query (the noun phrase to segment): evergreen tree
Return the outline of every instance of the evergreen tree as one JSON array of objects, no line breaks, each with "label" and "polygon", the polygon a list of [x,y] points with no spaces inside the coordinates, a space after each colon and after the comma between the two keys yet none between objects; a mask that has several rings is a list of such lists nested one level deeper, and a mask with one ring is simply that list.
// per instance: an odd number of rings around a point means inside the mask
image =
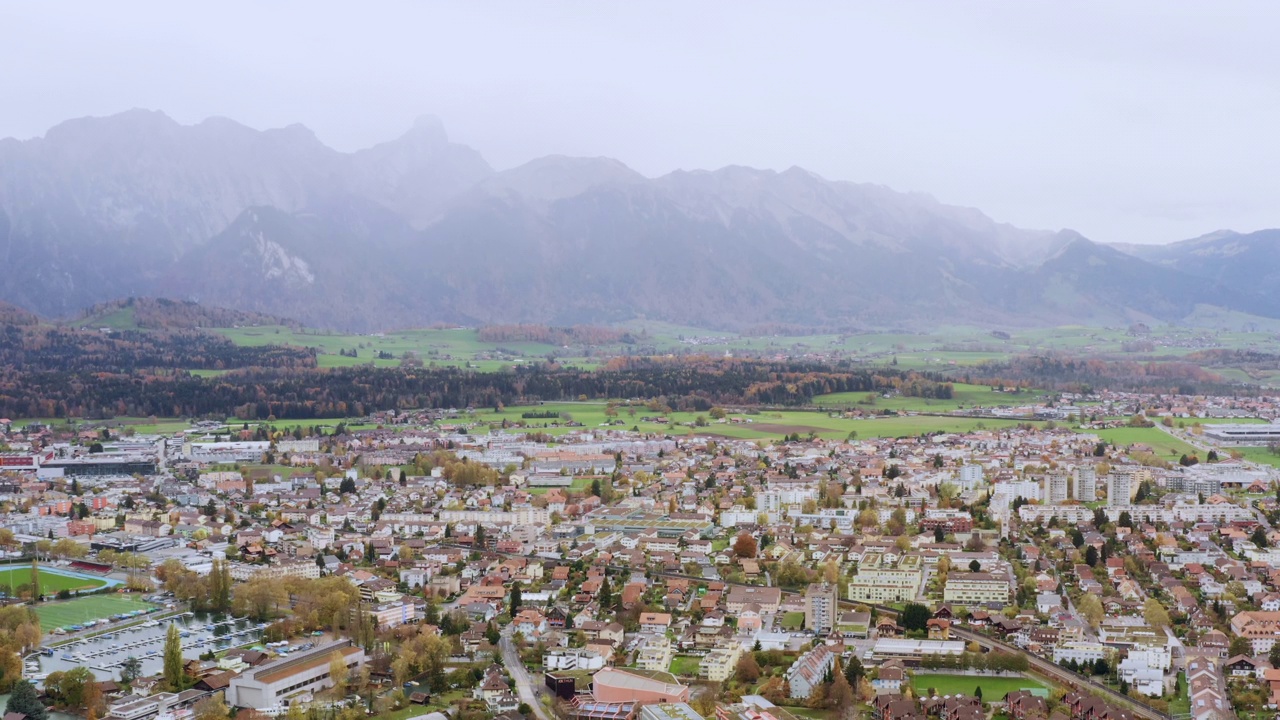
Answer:
[{"label": "evergreen tree", "polygon": [[167,633],[163,653],[163,678],[166,686],[172,692],[181,692],[183,688],[184,675],[181,644],[179,632],[176,624],[170,623]]},{"label": "evergreen tree", "polygon": [[521,586],[519,582],[514,582],[512,586],[510,597],[510,615],[514,618],[521,604]]},{"label": "evergreen tree", "polygon": [[601,608],[606,608],[612,605],[612,596],[607,573],[606,573],[602,580],[601,588],[598,594],[598,598]]},{"label": "evergreen tree", "polygon": [[1097,565],[1099,558],[1098,552],[1095,546],[1091,545],[1087,547],[1085,554],[1085,563],[1092,567]]},{"label": "evergreen tree", "polygon": [[858,658],[855,655],[850,657],[844,669],[844,674],[849,684],[855,691],[861,678],[865,676],[865,670]]},{"label": "evergreen tree", "polygon": [[37,692],[33,685],[23,678],[13,685],[5,713],[22,713],[30,720],[46,720],[48,713],[46,708],[39,699]]},{"label": "evergreen tree", "polygon": [[485,633],[486,639],[491,646],[497,646],[500,640],[500,632],[492,619],[487,624]]}]

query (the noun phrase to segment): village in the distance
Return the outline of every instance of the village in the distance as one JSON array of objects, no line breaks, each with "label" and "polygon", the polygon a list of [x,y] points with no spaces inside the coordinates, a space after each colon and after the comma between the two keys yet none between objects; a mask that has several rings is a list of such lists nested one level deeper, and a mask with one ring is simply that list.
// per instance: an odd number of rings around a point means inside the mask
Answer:
[{"label": "village in the distance", "polygon": [[[1236,447],[1276,445],[1280,407],[1268,399],[1099,392],[1093,395],[1045,394],[1035,402],[983,410],[1029,421],[987,429],[887,437],[737,439],[719,431],[742,419],[735,409],[714,408],[689,435],[630,431],[611,421],[594,428],[531,405],[514,421],[486,422],[473,410],[383,412],[341,423],[199,422],[163,431],[108,421],[0,422],[4,550],[3,679],[12,689],[10,717],[37,685],[52,706],[117,720],[199,717],[240,709],[271,717],[487,717],[577,720],[924,720],[1245,720],[1274,712],[1280,682],[1280,473],[1246,458]],[[1149,433],[1194,449],[1169,462],[1147,442],[1118,443],[1044,419],[1078,420],[1086,414],[1099,426]]]}]

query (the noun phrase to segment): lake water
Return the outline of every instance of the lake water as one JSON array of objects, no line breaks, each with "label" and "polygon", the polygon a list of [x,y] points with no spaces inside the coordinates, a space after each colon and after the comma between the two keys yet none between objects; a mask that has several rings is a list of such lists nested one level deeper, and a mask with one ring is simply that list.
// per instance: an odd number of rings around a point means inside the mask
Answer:
[{"label": "lake water", "polygon": [[[151,628],[139,625],[53,648],[53,655],[28,656],[26,662],[38,662],[39,670],[29,666],[26,673],[28,677],[69,670],[82,666],[88,667],[98,680],[119,679],[120,665],[130,656],[141,659],[142,675],[159,674],[163,667],[163,648],[169,625],[175,624],[182,633],[183,658],[196,659],[210,650],[217,652],[231,648],[260,643],[264,626],[245,619],[236,619],[225,615],[200,613],[161,619]],[[47,636],[45,647],[57,642],[57,636]]]}]

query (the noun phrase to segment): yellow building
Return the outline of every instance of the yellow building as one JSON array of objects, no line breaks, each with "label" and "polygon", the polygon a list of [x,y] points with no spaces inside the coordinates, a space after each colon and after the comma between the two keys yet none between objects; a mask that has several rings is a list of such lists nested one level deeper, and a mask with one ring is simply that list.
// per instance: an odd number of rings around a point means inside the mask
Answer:
[{"label": "yellow building", "polygon": [[722,682],[729,679],[734,673],[742,651],[741,644],[735,642],[726,646],[718,647],[710,651],[702,660],[699,667],[699,676],[713,682]]},{"label": "yellow building", "polygon": [[674,656],[674,650],[669,639],[664,636],[648,639],[639,654],[637,660],[638,667],[643,670],[668,672]]}]

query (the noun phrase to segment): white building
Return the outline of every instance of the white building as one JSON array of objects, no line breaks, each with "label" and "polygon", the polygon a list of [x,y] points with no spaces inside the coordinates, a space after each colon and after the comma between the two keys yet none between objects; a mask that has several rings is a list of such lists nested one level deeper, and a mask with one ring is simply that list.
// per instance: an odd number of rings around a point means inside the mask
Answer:
[{"label": "white building", "polygon": [[1117,667],[1120,678],[1143,694],[1153,697],[1161,696],[1164,692],[1164,671],[1160,666],[1159,652],[1154,653],[1146,649],[1132,649],[1129,654]]},{"label": "white building", "polygon": [[226,704],[236,707],[265,710],[279,707],[295,695],[317,692],[335,686],[335,681],[330,676],[330,669],[335,652],[342,657],[348,673],[355,671],[365,663],[364,651],[349,640],[339,640],[253,668],[232,679],[226,691]]},{"label": "white building", "polygon": [[1107,506],[1129,506],[1132,495],[1133,473],[1125,468],[1116,468],[1107,477]]},{"label": "white building", "polygon": [[958,487],[961,493],[967,492],[981,486],[984,482],[984,473],[981,465],[973,464],[967,464],[960,467],[956,474],[955,483]]},{"label": "white building", "polygon": [[1097,498],[1097,480],[1096,469],[1091,466],[1081,466],[1076,468],[1074,472],[1075,498],[1081,502],[1094,502]]},{"label": "white building", "polygon": [[1105,657],[1105,647],[1099,642],[1076,641],[1078,642],[1064,642],[1054,647],[1054,662],[1060,665],[1069,661],[1074,661],[1079,664],[1095,662]]},{"label": "white building", "polygon": [[1068,475],[1064,472],[1052,472],[1045,477],[1045,491],[1044,496],[1049,504],[1057,504],[1065,502],[1069,497],[1069,484]]}]

